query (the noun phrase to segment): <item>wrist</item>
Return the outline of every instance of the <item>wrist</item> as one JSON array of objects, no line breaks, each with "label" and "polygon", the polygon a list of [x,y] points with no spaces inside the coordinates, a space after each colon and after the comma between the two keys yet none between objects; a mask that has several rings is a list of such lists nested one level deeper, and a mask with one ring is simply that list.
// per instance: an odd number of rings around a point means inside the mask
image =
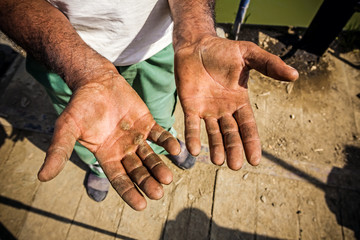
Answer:
[{"label": "wrist", "polygon": [[208,40],[206,39],[212,38],[217,36],[215,31],[216,30],[212,31],[210,29],[206,31],[201,31],[197,32],[193,31],[185,36],[181,35],[180,36],[178,35],[176,36],[174,31],[173,41],[174,51],[176,52],[184,48],[199,45],[200,45]]},{"label": "wrist", "polygon": [[94,56],[90,57],[78,64],[74,64],[69,67],[64,67],[63,78],[66,83],[73,92],[85,85],[93,83],[101,83],[110,79],[112,79],[119,75],[117,70],[113,64],[109,61],[103,57],[97,54]]},{"label": "wrist", "polygon": [[199,0],[195,1],[191,0],[169,0],[169,4],[173,21],[174,23],[173,40],[174,50],[176,51],[182,48],[187,47],[202,41],[202,39],[208,36],[216,36],[215,26],[214,21],[214,0]]}]

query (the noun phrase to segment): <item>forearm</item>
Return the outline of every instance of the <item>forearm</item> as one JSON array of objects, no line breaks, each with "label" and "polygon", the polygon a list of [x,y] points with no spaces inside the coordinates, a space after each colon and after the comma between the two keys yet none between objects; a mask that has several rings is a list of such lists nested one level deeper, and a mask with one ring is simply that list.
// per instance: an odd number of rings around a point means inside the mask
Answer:
[{"label": "forearm", "polygon": [[205,36],[216,36],[214,24],[214,10],[215,0],[169,0],[169,3],[174,24],[173,41],[175,51],[179,49],[193,44],[201,40]]},{"label": "forearm", "polygon": [[[23,1],[3,0],[0,3],[0,26],[1,30],[21,46],[32,56],[39,61],[43,62],[50,69],[60,75],[73,90],[90,79],[95,79],[102,76],[104,71],[115,71],[111,63],[90,48],[80,37],[65,16],[57,9],[44,0]],[[103,71],[96,71],[101,69]]]}]

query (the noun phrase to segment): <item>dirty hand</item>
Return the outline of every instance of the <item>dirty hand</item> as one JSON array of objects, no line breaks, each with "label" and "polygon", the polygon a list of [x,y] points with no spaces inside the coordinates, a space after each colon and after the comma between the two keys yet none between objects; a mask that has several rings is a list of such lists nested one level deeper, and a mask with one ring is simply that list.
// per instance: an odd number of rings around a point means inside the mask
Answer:
[{"label": "dirty hand", "polygon": [[185,132],[186,146],[191,154],[198,155],[201,149],[200,136],[200,120],[204,119],[208,135],[211,159],[214,164],[221,165],[225,159],[225,151],[228,167],[234,170],[240,169],[243,163],[243,150],[250,165],[257,165],[261,157],[261,145],[255,121],[248,97],[247,84],[250,69],[254,69],[273,78],[284,81],[295,81],[298,77],[297,71],[283,62],[280,58],[261,49],[253,43],[233,41],[212,36],[208,36],[193,44],[182,47],[175,48],[175,66],[176,82],[179,96],[185,115]]},{"label": "dirty hand", "polygon": [[48,181],[55,177],[63,168],[70,156],[76,141],[78,141],[93,153],[96,157],[112,185],[125,202],[137,211],[146,208],[146,201],[135,185],[135,184],[151,199],[160,199],[163,195],[163,189],[161,184],[168,184],[172,182],[172,173],[147,144],[146,139],[154,142],[163,147],[170,153],[175,155],[180,152],[180,146],[175,138],[156,123],[145,104],[127,82],[117,73],[112,73],[100,81],[92,82],[83,85],[74,90],[71,101],[56,122],[54,135],[43,165],[38,176],[41,181]]}]

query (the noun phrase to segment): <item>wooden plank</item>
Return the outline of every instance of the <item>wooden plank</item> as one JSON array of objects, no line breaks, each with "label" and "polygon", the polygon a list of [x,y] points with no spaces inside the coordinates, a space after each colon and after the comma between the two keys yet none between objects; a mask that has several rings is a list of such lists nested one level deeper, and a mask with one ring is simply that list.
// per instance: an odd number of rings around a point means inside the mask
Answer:
[{"label": "wooden plank", "polygon": [[172,168],[172,171],[174,175],[174,180],[172,184],[172,189],[167,193],[171,195],[171,201],[170,205],[168,209],[166,225],[163,231],[163,239],[186,239],[187,232],[185,229],[187,229],[190,212],[190,206],[188,202],[189,200],[188,196],[189,192],[189,171],[184,171]]},{"label": "wooden plank", "polygon": [[286,239],[298,239],[298,222],[297,215],[298,207],[296,190],[299,183],[298,181],[279,178],[267,175],[260,174],[257,178],[258,183],[257,186],[257,194],[256,198],[257,208],[256,233],[259,237],[266,238],[268,237]]},{"label": "wooden plank", "polygon": [[190,218],[188,222],[187,233],[186,239],[208,239],[209,232],[211,224],[211,218],[213,206],[214,188],[215,181],[216,177],[216,172],[219,168],[214,165],[207,165],[203,163],[198,163],[197,168],[193,169],[196,171],[189,171],[190,177],[188,199],[191,206],[190,214]]},{"label": "wooden plank", "polygon": [[[24,226],[18,239],[65,239],[68,233],[72,221],[78,208],[81,197],[87,197],[83,183],[85,172],[80,167],[69,161],[61,173],[54,179],[46,183],[41,184],[34,199],[32,206],[24,224]],[[75,162],[79,165],[82,163]]]},{"label": "wooden plank", "polygon": [[147,199],[148,204],[146,209],[140,212],[138,212],[126,205],[123,210],[119,226],[117,232],[117,236],[126,236],[135,239],[160,239],[162,232],[163,227],[165,223],[169,201],[170,200],[168,196],[164,196],[161,200],[155,201]]},{"label": "wooden plank", "polygon": [[121,199],[119,195],[117,194],[113,188],[110,188],[109,192],[105,200],[99,203],[95,201],[84,195],[81,199],[80,203],[73,222],[69,231],[69,233],[66,239],[75,239],[73,240],[82,239],[105,239],[114,239],[116,235],[117,228],[119,223],[123,207],[125,203]]},{"label": "wooden plank", "polygon": [[340,223],[336,220],[340,213],[340,201],[337,189],[332,187],[317,188],[308,183],[300,182],[296,190],[298,198],[298,214],[300,235],[302,239],[342,239],[342,231]]},{"label": "wooden plank", "polygon": [[[202,163],[197,163],[192,170],[180,170],[171,163],[171,169],[174,174],[174,181],[170,187],[166,194],[171,200],[166,210],[166,224],[162,232],[162,239],[207,239],[210,225],[213,191],[216,168],[210,165]],[[151,239],[150,237],[146,239]]]},{"label": "wooden plank", "polygon": [[258,202],[256,198],[257,196],[257,180],[258,174],[240,170],[236,172],[225,168],[220,168],[217,173],[215,192],[212,221],[211,226],[211,232],[210,239],[253,239],[255,234],[257,218],[257,206]]},{"label": "wooden plank", "polygon": [[[1,197],[0,204],[0,220],[4,226],[14,237],[18,238],[23,227],[23,225],[27,215],[26,207],[30,206],[34,195],[40,183],[37,179],[37,172],[43,161],[45,154],[42,150],[38,148],[27,138],[24,137],[30,134],[24,135],[22,132],[17,135],[18,139],[6,162],[1,165],[0,172],[1,179],[0,184],[0,193]],[[39,134],[33,134],[39,137],[42,136]]]},{"label": "wooden plank", "polygon": [[[226,172],[231,170],[220,169],[218,174],[215,194],[213,220],[211,234],[211,239],[253,239],[256,234],[256,239],[267,239],[271,238],[292,239],[317,239],[330,238],[341,239],[341,222],[336,218],[340,216],[340,201],[336,188],[322,185],[317,186],[312,183],[263,174],[259,174],[255,172],[248,172],[246,181],[243,181],[241,174]],[[351,237],[354,233],[355,225],[360,210],[356,209],[358,198],[351,197],[353,203],[347,213],[352,215],[347,218],[348,233]],[[248,213],[244,216],[241,215],[237,216],[237,212],[243,212]],[[238,184],[239,188],[235,187],[234,181]],[[227,187],[232,189],[226,192]],[[345,204],[342,208],[346,209]],[[257,194],[255,190],[257,185]]]}]

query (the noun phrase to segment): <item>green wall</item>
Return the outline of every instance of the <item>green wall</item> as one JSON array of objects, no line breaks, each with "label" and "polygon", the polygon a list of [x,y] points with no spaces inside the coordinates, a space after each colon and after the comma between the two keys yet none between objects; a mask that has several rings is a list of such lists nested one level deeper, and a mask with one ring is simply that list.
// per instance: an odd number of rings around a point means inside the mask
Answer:
[{"label": "green wall", "polygon": [[[251,24],[270,25],[293,26],[308,27],[312,19],[324,0],[251,0],[246,16],[246,23]],[[220,23],[234,23],[240,0],[216,0],[216,20]],[[360,30],[360,13],[355,13],[345,28],[353,30]]]}]

